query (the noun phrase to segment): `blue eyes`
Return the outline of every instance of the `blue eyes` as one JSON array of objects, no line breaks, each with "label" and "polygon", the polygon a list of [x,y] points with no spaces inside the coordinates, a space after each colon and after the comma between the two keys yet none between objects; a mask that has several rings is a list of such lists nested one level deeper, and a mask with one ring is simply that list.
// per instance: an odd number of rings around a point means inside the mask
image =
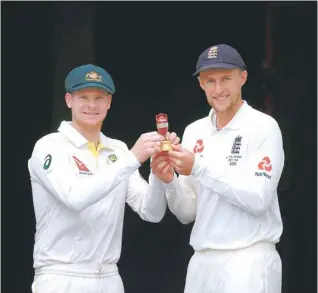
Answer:
[{"label": "blue eyes", "polygon": [[[231,78],[229,77],[225,77],[220,81],[222,82],[231,80]],[[212,80],[206,80],[208,81],[206,82],[210,84],[215,82],[215,80],[214,80],[210,79]]]}]

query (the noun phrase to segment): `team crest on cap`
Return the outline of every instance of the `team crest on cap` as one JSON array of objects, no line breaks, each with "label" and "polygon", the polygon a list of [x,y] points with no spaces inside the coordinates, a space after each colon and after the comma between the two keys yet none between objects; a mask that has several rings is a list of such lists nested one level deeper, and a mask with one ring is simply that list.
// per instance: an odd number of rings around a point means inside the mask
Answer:
[{"label": "team crest on cap", "polygon": [[218,51],[218,47],[216,46],[214,46],[210,48],[208,52],[208,57],[209,59],[213,58],[217,58]]},{"label": "team crest on cap", "polygon": [[88,73],[85,76],[85,80],[90,81],[96,81],[101,82],[102,80],[102,76],[97,73],[98,72],[92,71]]}]

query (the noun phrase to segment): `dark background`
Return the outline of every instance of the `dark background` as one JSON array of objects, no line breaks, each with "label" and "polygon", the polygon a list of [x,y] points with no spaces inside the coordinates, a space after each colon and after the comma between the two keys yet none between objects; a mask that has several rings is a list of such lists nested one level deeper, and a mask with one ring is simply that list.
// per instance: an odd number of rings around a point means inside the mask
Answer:
[{"label": "dark background", "polygon": [[[284,232],[278,248],[283,260],[283,293],[316,292],[317,210],[316,140],[317,128],[316,114],[317,104],[317,2],[276,2],[271,11],[272,31],[272,46],[266,38],[266,16],[268,12],[268,3],[194,2],[103,2],[97,3],[67,2],[1,2],[2,62],[2,182],[2,293],[29,293],[33,277],[32,259],[35,224],[27,163],[35,143],[40,137],[55,130],[57,121],[69,118],[54,105],[63,103],[63,79],[73,66],[91,62],[106,68],[113,76],[117,90],[113,98],[112,108],[103,129],[106,135],[123,140],[131,147],[140,134],[155,129],[154,116],[159,112],[165,112],[169,114],[170,128],[181,136],[186,124],[207,115],[209,108],[193,74],[199,54],[213,44],[226,43],[238,49],[248,66],[249,80],[244,89],[244,98],[257,109],[271,112],[282,128],[286,158],[285,168],[279,188],[279,196],[284,225]],[[151,224],[143,221],[127,207],[125,220],[122,257],[119,264],[125,287],[126,293],[182,293],[188,261],[192,254],[192,249],[188,244],[192,225],[183,225],[168,211],[161,224]],[[82,27],[88,27],[94,35],[89,55],[83,51],[88,42],[77,43],[73,40],[82,35]],[[271,48],[273,56],[271,69],[265,70],[266,50]],[[139,169],[146,178],[149,173],[149,162]],[[58,42],[60,35],[64,35],[64,43]],[[73,31],[67,35],[69,26]],[[272,108],[265,101],[271,101]],[[61,51],[65,56],[61,60]]]}]

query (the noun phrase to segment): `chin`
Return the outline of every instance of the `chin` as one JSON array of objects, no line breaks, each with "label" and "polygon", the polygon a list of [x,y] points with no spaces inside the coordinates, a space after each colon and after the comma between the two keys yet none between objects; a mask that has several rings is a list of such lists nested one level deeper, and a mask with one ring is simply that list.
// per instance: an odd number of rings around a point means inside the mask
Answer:
[{"label": "chin", "polygon": [[212,107],[216,112],[225,112],[229,109],[229,105],[219,105],[213,104]]},{"label": "chin", "polygon": [[99,119],[101,118],[97,119],[97,116],[96,118],[84,119],[81,120],[81,124],[88,126],[98,126],[102,124],[103,122],[103,120]]}]

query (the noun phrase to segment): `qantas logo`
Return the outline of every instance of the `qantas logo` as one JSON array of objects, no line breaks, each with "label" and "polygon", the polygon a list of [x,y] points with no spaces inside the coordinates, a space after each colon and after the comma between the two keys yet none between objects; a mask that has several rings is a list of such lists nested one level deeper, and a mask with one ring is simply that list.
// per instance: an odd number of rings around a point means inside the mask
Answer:
[{"label": "qantas logo", "polygon": [[198,139],[195,146],[193,150],[194,153],[200,153],[204,150],[204,146],[203,141],[202,139]]},{"label": "qantas logo", "polygon": [[91,171],[86,167],[84,163],[79,160],[76,156],[73,156],[73,158],[79,170],[79,173],[82,174],[88,175],[92,175]]}]

